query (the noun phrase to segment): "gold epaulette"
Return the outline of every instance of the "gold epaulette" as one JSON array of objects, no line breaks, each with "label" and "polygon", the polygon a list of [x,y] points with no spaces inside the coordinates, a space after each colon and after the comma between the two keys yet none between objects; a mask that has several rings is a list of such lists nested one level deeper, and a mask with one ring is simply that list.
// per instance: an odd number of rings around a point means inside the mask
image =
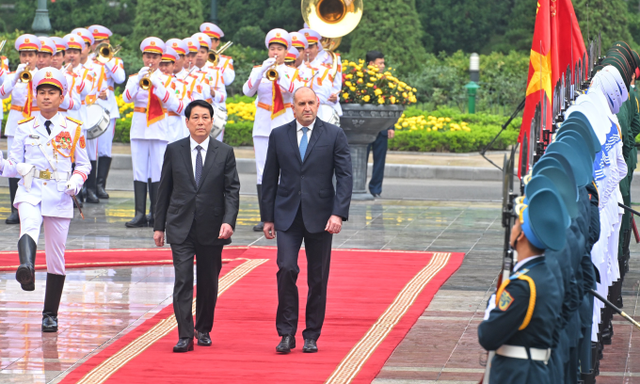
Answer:
[{"label": "gold epaulette", "polygon": [[34,119],[35,117],[36,116],[31,116],[29,117],[19,121],[18,124],[22,124],[30,121]]},{"label": "gold epaulette", "polygon": [[220,56],[222,58],[229,59],[233,58],[231,56],[221,55]]},{"label": "gold epaulette", "polygon": [[333,67],[329,64],[325,63],[321,63],[321,65],[329,69]]},{"label": "gold epaulette", "polygon": [[129,79],[130,78],[134,76],[137,76],[138,74],[139,73],[134,73],[136,74],[129,75]]},{"label": "gold epaulette", "polygon": [[74,118],[70,117],[67,116],[66,118],[70,121],[71,121],[79,125],[83,125],[83,122]]},{"label": "gold epaulette", "polygon": [[255,66],[252,68],[258,68],[263,66],[261,65],[257,65],[259,66]]}]

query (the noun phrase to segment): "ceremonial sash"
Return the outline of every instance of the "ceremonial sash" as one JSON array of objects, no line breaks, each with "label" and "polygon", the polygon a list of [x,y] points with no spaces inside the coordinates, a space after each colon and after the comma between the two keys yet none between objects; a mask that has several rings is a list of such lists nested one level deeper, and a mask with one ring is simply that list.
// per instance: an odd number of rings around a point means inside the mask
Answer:
[{"label": "ceremonial sash", "polygon": [[29,81],[27,85],[27,98],[24,106],[22,111],[22,115],[26,118],[27,118],[31,117],[32,109],[33,98],[32,89],[32,81]]},{"label": "ceremonial sash", "polygon": [[272,109],[271,118],[272,120],[281,115],[286,111],[280,87],[277,79],[272,82]]},{"label": "ceremonial sash", "polygon": [[152,124],[164,119],[165,115],[162,105],[158,97],[153,92],[156,87],[150,86],[149,91],[148,102],[146,111],[147,123],[147,128]]}]

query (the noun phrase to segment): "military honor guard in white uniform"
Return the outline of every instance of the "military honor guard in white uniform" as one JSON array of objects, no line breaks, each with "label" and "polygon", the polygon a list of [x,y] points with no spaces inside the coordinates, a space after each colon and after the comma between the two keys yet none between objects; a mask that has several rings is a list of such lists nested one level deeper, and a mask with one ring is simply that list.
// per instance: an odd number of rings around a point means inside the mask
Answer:
[{"label": "military honor guard in white uniform", "polygon": [[[106,191],[106,182],[110,169],[112,158],[112,145],[115,132],[116,121],[120,116],[118,107],[114,91],[115,85],[124,83],[126,78],[123,60],[117,57],[108,58],[94,55],[92,60],[95,74],[96,73],[97,104],[109,112],[110,123],[108,129],[97,138],[97,169],[92,172],[95,173],[95,192],[98,199],[108,199],[109,195]],[[109,38],[113,34],[109,29],[101,25],[92,25],[88,29],[92,34],[95,40],[94,44],[96,47],[102,44],[110,44]],[[93,175],[92,177],[89,181],[93,182]]]},{"label": "military honor guard in white uniform", "polygon": [[[31,77],[36,67],[37,58],[37,54],[41,47],[39,39],[35,35],[26,34],[18,37],[15,42],[15,49],[19,52],[20,62],[15,72],[8,75],[0,88],[0,98],[5,99],[11,97],[11,102],[10,109],[5,127],[5,136],[7,136],[7,147],[11,149],[19,121],[31,117],[33,106],[33,93],[31,89],[31,83],[25,73],[31,73]],[[12,178],[9,178],[9,185],[11,205],[11,215],[4,221],[8,224],[20,224],[17,208],[14,207],[14,201],[18,185],[18,178]]]},{"label": "military honor guard in white uniform", "polygon": [[138,73],[130,76],[123,94],[124,101],[128,103],[134,103],[134,111],[130,130],[131,148],[134,182],[135,206],[135,217],[124,225],[128,227],[143,227],[148,225],[148,219],[146,215],[146,206],[147,188],[149,187],[150,197],[153,206],[160,177],[164,154],[169,138],[169,128],[165,115],[165,109],[175,111],[179,105],[179,100],[165,86],[166,77],[157,70],[163,55],[165,47],[164,41],[156,37],[148,37],[141,42],[140,48],[144,65]]},{"label": "military honor guard in white uniform", "polygon": [[160,71],[166,76],[168,80],[165,86],[169,92],[173,93],[179,102],[175,110],[166,109],[166,115],[168,130],[168,142],[170,143],[186,137],[185,132],[187,130],[184,118],[184,112],[185,108],[192,100],[187,92],[187,88],[184,81],[175,77],[174,71],[178,57],[176,50],[169,46],[166,46],[159,67]]},{"label": "military honor guard in white uniform", "polygon": [[[291,103],[296,84],[294,77],[295,69],[285,66],[284,61],[288,50],[291,45],[291,39],[287,31],[278,28],[270,31],[265,38],[265,44],[269,51],[269,58],[264,61],[262,65],[253,68],[247,81],[243,86],[243,93],[247,96],[254,97],[257,93],[256,106],[257,106],[252,134],[253,138],[256,163],[258,200],[261,201],[262,191],[262,178],[269,140],[269,136],[274,128],[288,123],[294,119]],[[261,222],[254,227],[254,231],[262,231],[263,226]]]},{"label": "military honor guard in white uniform", "polygon": [[[7,160],[0,160],[0,169],[4,177],[21,177],[14,203],[19,212],[20,222],[20,235],[18,246],[20,265],[15,276],[25,291],[35,290],[35,276],[34,269],[38,239],[43,224],[44,228],[47,275],[42,327],[43,332],[56,332],[58,328],[58,310],[65,279],[65,263],[64,256],[70,221],[73,216],[72,196],[79,192],[90,171],[90,164],[86,151],[86,143],[80,122],[58,113],[58,108],[68,91],[65,77],[61,71],[50,67],[39,70],[32,78],[40,113],[37,117],[31,117],[21,120],[14,131],[14,137]],[[72,173],[72,162],[77,165]]]},{"label": "military honor guard in white uniform", "polygon": [[178,55],[174,65],[173,74],[177,79],[184,80],[189,71],[184,68],[186,60],[186,56],[188,52],[188,48],[187,44],[182,39],[173,38],[166,41],[166,47],[170,47],[175,50]]},{"label": "military honor guard in white uniform", "polygon": [[[208,60],[212,45],[212,40],[207,34],[201,33],[196,33],[191,37],[199,43],[199,49],[195,59],[195,65],[197,68],[191,75],[196,81],[196,85],[193,89],[201,91],[202,97],[214,107],[214,113],[219,110],[226,111],[226,99],[227,95],[223,77],[220,69],[212,65]],[[224,130],[215,138],[219,141],[223,141]]]},{"label": "military honor guard in white uniform", "polygon": [[[218,68],[223,78],[224,84],[226,86],[230,85],[235,80],[235,72],[233,64],[233,59],[229,56],[220,54],[217,63],[208,63],[208,66]],[[219,47],[221,38],[224,37],[224,32],[216,25],[212,23],[206,22],[200,25],[200,32],[205,34],[210,37],[211,41],[210,51],[217,51]]]},{"label": "military honor guard in white uniform", "polygon": [[70,72],[71,67],[70,63],[65,65],[65,57],[68,46],[64,39],[59,37],[51,37],[50,39],[53,41],[56,47],[56,52],[53,56],[51,62],[51,66],[63,72],[66,78],[68,91],[63,102],[66,106],[66,108],[61,105],[58,111],[64,115],[62,116],[68,116],[68,111],[79,111],[81,104],[80,95],[73,90],[73,86],[76,76],[73,72]]},{"label": "military honor guard in white uniform", "polygon": [[320,106],[318,112],[318,116],[324,121],[339,125],[339,118],[342,114],[342,110],[339,102],[339,95],[342,85],[341,63],[338,55],[335,56],[338,61],[334,69],[332,56],[324,50],[320,41],[322,38],[319,33],[311,29],[306,28],[298,31],[304,35],[308,42],[308,47],[304,53],[307,59],[306,68],[301,75],[306,81],[306,85],[312,88],[316,93],[320,100]]}]

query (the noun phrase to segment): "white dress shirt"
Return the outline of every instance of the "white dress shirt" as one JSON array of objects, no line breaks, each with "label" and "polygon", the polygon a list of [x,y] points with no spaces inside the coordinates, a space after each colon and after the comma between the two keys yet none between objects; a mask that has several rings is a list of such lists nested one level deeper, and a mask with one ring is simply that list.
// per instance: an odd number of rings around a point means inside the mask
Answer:
[{"label": "white dress shirt", "polygon": [[[297,136],[297,140],[298,146],[300,146],[301,140],[304,133],[302,129],[304,126],[297,120],[296,119],[297,131],[296,129]],[[314,121],[308,126],[309,130],[307,133],[307,143],[311,142],[310,141],[311,136],[315,123],[315,118]]]},{"label": "white dress shirt", "polygon": [[202,165],[204,165],[210,139],[209,135],[201,144],[198,144],[190,135],[190,139],[191,157],[193,170],[194,174],[194,179],[196,174],[196,160],[198,152],[199,151],[195,148],[199,145],[203,148],[200,151],[202,159]]}]

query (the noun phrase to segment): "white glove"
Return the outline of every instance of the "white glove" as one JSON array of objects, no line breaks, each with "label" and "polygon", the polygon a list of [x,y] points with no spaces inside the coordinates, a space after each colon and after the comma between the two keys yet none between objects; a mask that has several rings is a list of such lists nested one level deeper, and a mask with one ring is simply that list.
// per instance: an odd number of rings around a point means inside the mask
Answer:
[{"label": "white glove", "polygon": [[145,76],[149,71],[149,67],[147,66],[141,68],[138,74],[138,77],[141,78]]},{"label": "white glove", "polygon": [[263,72],[265,71],[275,63],[276,63],[276,59],[274,58],[267,58],[263,63],[262,68]]},{"label": "white glove", "polygon": [[3,157],[3,153],[0,149],[0,171],[2,171],[4,167],[4,161],[5,161]]},{"label": "white glove", "polygon": [[27,64],[19,64],[15,72],[15,75],[12,80],[14,87],[17,82],[18,82],[20,78],[20,74],[27,68]]},{"label": "white glove", "polygon": [[152,83],[154,87],[154,94],[161,100],[165,98],[167,91],[161,81],[155,81],[155,84],[152,80]]},{"label": "white glove", "polygon": [[84,181],[81,175],[77,174],[73,174],[70,178],[66,184],[66,188],[65,193],[66,194],[70,196],[74,196],[78,194],[82,188]]}]

